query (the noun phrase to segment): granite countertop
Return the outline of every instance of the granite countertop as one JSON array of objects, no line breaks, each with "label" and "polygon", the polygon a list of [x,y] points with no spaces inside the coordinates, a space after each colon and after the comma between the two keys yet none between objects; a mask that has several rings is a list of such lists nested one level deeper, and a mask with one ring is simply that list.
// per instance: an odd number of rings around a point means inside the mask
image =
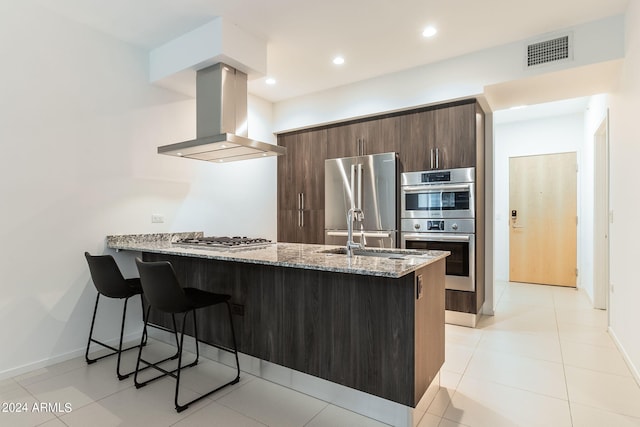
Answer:
[{"label": "granite countertop", "polygon": [[[366,252],[368,256],[356,255],[350,258],[343,254],[336,253],[344,246],[288,243],[273,243],[265,246],[243,249],[218,249],[182,246],[174,243],[177,239],[186,238],[202,237],[203,232],[189,232],[187,233],[168,233],[107,236],[107,246],[112,249],[168,254],[182,256],[288,267],[394,278],[399,278],[420,268],[444,258],[451,253],[444,251],[423,251],[396,249],[368,248]],[[393,257],[371,256],[373,252],[381,252],[381,250]]]}]

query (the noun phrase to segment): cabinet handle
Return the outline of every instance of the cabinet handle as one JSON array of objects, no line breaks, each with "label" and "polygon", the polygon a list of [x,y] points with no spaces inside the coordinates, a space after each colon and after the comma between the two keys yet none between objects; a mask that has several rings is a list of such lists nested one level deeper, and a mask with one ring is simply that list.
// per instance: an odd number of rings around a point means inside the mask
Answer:
[{"label": "cabinet handle", "polygon": [[299,209],[304,210],[305,208],[305,204],[304,193],[300,193],[301,197],[301,208]]},{"label": "cabinet handle", "polygon": [[300,210],[301,208],[301,194],[303,193],[298,193],[297,196],[297,210]]},{"label": "cabinet handle", "polygon": [[434,168],[433,153],[433,148],[431,148],[430,151],[430,169],[433,169]]},{"label": "cabinet handle", "polygon": [[302,209],[300,212],[300,227],[303,228],[304,228],[304,212]]},{"label": "cabinet handle", "polygon": [[435,150],[436,152],[436,156],[435,154],[436,160],[436,169],[439,169],[439,150],[437,147]]}]

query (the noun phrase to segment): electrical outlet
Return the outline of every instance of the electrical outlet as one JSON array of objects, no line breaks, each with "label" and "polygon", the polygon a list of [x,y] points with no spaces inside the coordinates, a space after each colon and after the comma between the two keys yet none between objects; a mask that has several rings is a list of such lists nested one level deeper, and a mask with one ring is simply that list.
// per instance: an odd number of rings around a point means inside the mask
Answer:
[{"label": "electrical outlet", "polygon": [[164,223],[165,219],[164,215],[160,214],[152,214],[151,217],[151,222],[154,223]]}]

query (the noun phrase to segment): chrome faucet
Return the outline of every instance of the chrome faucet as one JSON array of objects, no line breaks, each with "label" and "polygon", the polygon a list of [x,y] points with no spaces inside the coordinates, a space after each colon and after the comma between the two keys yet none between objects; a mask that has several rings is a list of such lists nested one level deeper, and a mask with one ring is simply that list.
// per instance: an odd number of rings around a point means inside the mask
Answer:
[{"label": "chrome faucet", "polygon": [[363,249],[364,247],[362,243],[357,243],[353,241],[353,222],[356,220],[361,222],[364,218],[362,210],[358,208],[350,208],[347,213],[347,221],[348,237],[346,247],[347,256],[350,257],[353,255],[353,249]]}]

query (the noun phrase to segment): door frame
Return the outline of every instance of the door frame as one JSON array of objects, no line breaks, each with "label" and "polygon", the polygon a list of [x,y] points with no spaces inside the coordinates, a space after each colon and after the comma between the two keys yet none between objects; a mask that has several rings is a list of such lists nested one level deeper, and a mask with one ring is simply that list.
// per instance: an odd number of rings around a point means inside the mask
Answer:
[{"label": "door frame", "polygon": [[[519,158],[541,158],[546,156],[569,155],[573,155],[573,165],[575,176],[575,188],[573,189],[575,196],[575,222],[573,225],[575,228],[575,239],[574,243],[575,247],[575,284],[571,285],[566,285],[557,283],[529,282],[522,283],[532,283],[544,285],[559,286],[576,289],[581,288],[581,275],[578,274],[581,257],[580,243],[581,239],[580,227],[578,225],[578,218],[580,211],[581,202],[580,197],[580,181],[579,166],[580,158],[578,149],[574,150],[545,152],[533,154],[513,155],[508,157],[509,165],[508,169],[509,183],[509,192],[508,203],[509,209],[512,209],[511,188],[512,160]],[[511,283],[513,279],[511,272],[512,267],[511,246],[513,218],[509,218],[507,225],[509,229],[508,234],[508,245],[509,249],[508,256],[509,275],[508,279]]]},{"label": "door frame", "polygon": [[594,245],[593,262],[594,268],[593,275],[594,279],[593,290],[593,308],[609,310],[610,269],[610,233],[609,226],[610,222],[609,165],[609,113],[608,108],[604,117],[593,135],[594,147],[594,222],[593,226],[594,234]]}]

